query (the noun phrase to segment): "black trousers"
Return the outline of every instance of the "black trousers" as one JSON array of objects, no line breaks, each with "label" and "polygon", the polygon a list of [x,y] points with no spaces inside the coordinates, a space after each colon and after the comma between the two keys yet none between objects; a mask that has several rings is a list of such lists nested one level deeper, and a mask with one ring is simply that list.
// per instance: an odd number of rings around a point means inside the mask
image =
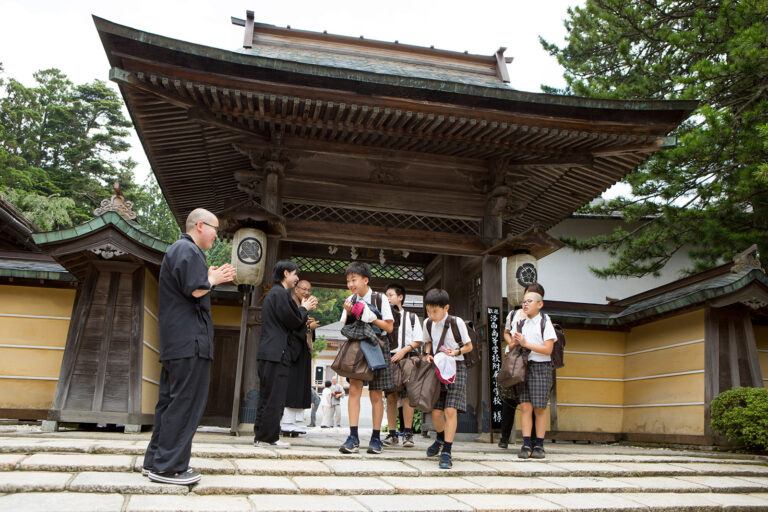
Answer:
[{"label": "black trousers", "polygon": [[510,400],[502,400],[502,413],[501,436],[500,440],[508,443],[514,426],[514,420],[517,402]]},{"label": "black trousers", "polygon": [[280,430],[280,420],[286,403],[288,379],[290,368],[282,363],[263,360],[259,360],[258,365],[260,386],[258,408],[254,426],[254,439],[261,442],[272,443],[279,440]]},{"label": "black trousers", "polygon": [[160,381],[158,402],[155,411],[153,433],[145,455],[143,466],[159,473],[169,473],[184,472],[189,468],[192,440],[203,414],[207,401],[210,378],[211,360],[197,357],[190,357],[163,361]]}]

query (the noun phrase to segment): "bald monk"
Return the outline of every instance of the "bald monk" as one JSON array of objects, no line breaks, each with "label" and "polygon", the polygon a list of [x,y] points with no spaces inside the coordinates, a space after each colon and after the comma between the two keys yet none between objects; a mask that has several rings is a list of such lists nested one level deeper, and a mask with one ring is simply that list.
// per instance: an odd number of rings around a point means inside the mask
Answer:
[{"label": "bald monk", "polygon": [[162,262],[159,279],[159,301],[158,310],[161,371],[158,400],[155,411],[153,434],[146,452],[142,472],[155,482],[186,485],[194,484],[200,480],[200,474],[189,469],[192,440],[205,408],[210,378],[210,368],[213,357],[213,333],[210,292],[214,286],[233,280],[236,270],[229,264],[207,267],[204,251],[210,249],[218,236],[218,218],[206,209],[194,209],[187,218],[184,234],[168,249]]}]

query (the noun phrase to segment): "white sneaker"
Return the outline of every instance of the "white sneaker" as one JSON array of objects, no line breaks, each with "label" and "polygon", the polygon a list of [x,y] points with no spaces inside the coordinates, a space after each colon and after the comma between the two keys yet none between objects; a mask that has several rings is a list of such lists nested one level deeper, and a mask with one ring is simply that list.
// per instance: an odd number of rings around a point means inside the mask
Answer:
[{"label": "white sneaker", "polygon": [[257,440],[253,442],[255,447],[265,447],[265,448],[269,447],[279,449],[290,448],[290,443],[284,442],[280,440],[270,443],[265,442]]}]

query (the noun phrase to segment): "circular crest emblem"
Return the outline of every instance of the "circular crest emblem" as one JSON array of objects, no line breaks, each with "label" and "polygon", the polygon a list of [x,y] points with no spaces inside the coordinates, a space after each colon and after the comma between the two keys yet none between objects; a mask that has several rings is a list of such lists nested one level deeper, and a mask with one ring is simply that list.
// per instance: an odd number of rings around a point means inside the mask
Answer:
[{"label": "circular crest emblem", "polygon": [[238,258],[242,263],[250,265],[258,263],[262,258],[263,250],[261,242],[257,238],[251,237],[246,237],[238,244],[237,254]]},{"label": "circular crest emblem", "polygon": [[516,277],[518,282],[520,286],[525,287],[537,281],[537,271],[535,266],[531,263],[524,263],[518,267],[516,273]]}]

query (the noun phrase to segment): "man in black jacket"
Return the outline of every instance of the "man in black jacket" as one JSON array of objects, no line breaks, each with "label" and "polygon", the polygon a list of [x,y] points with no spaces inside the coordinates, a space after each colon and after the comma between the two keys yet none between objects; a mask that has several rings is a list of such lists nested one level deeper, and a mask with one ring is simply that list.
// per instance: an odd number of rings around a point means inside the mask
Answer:
[{"label": "man in black jacket", "polygon": [[273,270],[273,285],[264,300],[262,308],[262,322],[261,337],[257,356],[260,386],[257,416],[254,425],[254,445],[259,446],[269,446],[282,449],[291,445],[279,440],[281,415],[285,405],[290,367],[298,358],[304,346],[296,340],[292,341],[291,331],[306,324],[308,311],[316,308],[317,300],[314,296],[302,299],[299,307],[291,297],[290,291],[299,280],[297,265],[289,259],[277,262]]},{"label": "man in black jacket", "polygon": [[214,285],[230,281],[235,275],[235,270],[230,264],[207,268],[204,250],[210,249],[218,234],[218,220],[210,211],[195,208],[186,219],[186,231],[166,252],[161,267],[158,285],[159,298],[158,313],[161,371],[158,400],[155,412],[153,433],[144,458],[143,473],[156,482],[187,485],[200,481],[199,473],[189,470],[192,440],[205,408],[210,378],[210,368],[213,357],[213,333],[211,313],[210,291]]}]

